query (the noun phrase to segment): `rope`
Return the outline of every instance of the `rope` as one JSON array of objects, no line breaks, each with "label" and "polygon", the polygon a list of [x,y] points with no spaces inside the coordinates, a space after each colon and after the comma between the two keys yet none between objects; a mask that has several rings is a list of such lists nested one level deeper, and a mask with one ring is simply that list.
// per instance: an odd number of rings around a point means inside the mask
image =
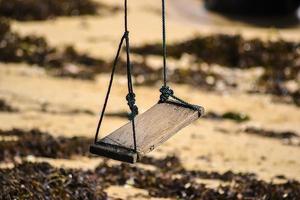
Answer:
[{"label": "rope", "polygon": [[100,119],[97,126],[95,137],[95,143],[97,143],[99,135],[100,128],[103,120],[106,109],[110,94],[113,82],[115,72],[116,68],[124,41],[125,39],[127,69],[128,89],[128,93],[126,97],[127,102],[131,112],[130,117],[130,118],[132,125],[133,135],[134,151],[137,151],[136,133],[135,126],[135,118],[137,114],[138,116],[138,107],[136,106],[136,102],[135,98],[136,96],[133,90],[132,77],[132,68],[130,58],[130,48],[129,41],[128,20],[128,11],[127,0],[124,0],[124,28],[125,30],[120,42],[116,56],[114,60],[108,89],[106,95],[105,100],[101,114]]},{"label": "rope", "polygon": [[125,34],[124,34],[121,39],[120,43],[119,44],[118,50],[113,63],[113,66],[110,79],[109,86],[106,95],[104,104],[102,110],[101,114],[100,119],[97,126],[95,138],[95,143],[97,142],[100,129],[104,116],[106,109],[110,94],[114,78],[114,76],[115,72],[119,57],[123,43],[125,38]]},{"label": "rope", "polygon": [[162,34],[163,38],[162,36],[163,46],[163,82],[164,87],[167,87],[167,55],[166,38],[166,19],[165,12],[166,14],[165,9],[165,0],[162,0]]},{"label": "rope", "polygon": [[163,64],[163,85],[160,90],[161,94],[159,103],[162,103],[167,102],[170,97],[172,98],[183,105],[195,110],[199,111],[200,114],[202,108],[196,105],[190,104],[179,98],[174,95],[174,91],[167,85],[167,55],[166,36],[166,17],[165,0],[162,0],[162,36]]},{"label": "rope", "polygon": [[136,96],[134,92],[133,91],[132,77],[132,73],[130,57],[130,49],[129,40],[128,21],[128,13],[127,0],[124,1],[125,15],[125,31],[126,35],[125,39],[126,43],[126,48],[127,66],[127,70],[128,90],[128,94],[126,97],[126,99],[128,103],[128,105],[131,111],[130,118],[132,124],[133,136],[134,147],[134,151],[137,151],[136,135],[135,124],[135,118],[137,114],[138,116],[138,107],[134,104],[136,103],[135,96]]}]

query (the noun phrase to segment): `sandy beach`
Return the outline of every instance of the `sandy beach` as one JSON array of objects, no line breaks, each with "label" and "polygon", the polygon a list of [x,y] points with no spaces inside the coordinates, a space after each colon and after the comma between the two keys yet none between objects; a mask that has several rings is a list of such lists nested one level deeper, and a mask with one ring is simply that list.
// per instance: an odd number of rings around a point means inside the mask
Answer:
[{"label": "sandy beach", "polygon": [[[243,123],[238,123],[228,120],[221,120],[201,119],[181,131],[149,155],[159,158],[169,155],[176,155],[180,158],[187,169],[223,172],[230,170],[234,172],[255,173],[262,179],[268,181],[272,180],[276,181],[276,176],[283,175],[289,179],[294,179],[300,181],[300,147],[288,145],[276,139],[247,134],[242,131],[247,127],[258,127],[271,130],[284,131],[293,131],[300,134],[300,110],[297,106],[273,101],[271,96],[266,94],[255,95],[237,91],[232,91],[223,93],[203,90],[182,84],[171,84],[177,95],[188,101],[205,107],[206,111],[222,113],[229,111],[245,113],[250,117],[250,121]],[[0,129],[5,130],[16,128],[27,130],[35,128],[48,132],[54,136],[64,136],[68,137],[77,136],[93,137],[109,79],[109,74],[98,74],[95,81],[87,81],[53,77],[46,73],[44,69],[26,64],[11,64],[0,63],[0,97],[19,109],[19,113],[0,113]],[[45,37],[51,45],[58,46],[73,44],[78,50],[106,60],[113,58],[118,43],[123,31],[122,12],[110,16],[60,17],[54,20],[42,22],[13,22],[13,29],[23,35],[36,34]],[[175,0],[168,3],[168,42],[181,41],[191,37],[196,34],[207,35],[213,33],[241,34],[246,38],[281,38],[292,41],[300,41],[300,25],[283,29],[255,27],[241,22],[229,20],[216,14],[207,13],[198,1],[192,0],[186,2],[182,0]],[[132,46],[161,41],[161,32],[160,2],[149,0],[140,1],[132,0],[130,4],[130,33]],[[127,92],[126,83],[126,77],[117,75],[108,108],[110,113],[127,111],[125,96]],[[158,101],[159,95],[159,84],[152,87],[144,86],[135,87],[137,103],[142,113]],[[44,160],[58,167],[64,166],[74,168],[92,169],[102,162],[102,158],[87,158],[77,157],[70,160],[35,158],[33,160]],[[125,188],[118,186],[113,186],[106,190],[111,198],[134,199],[137,195],[141,195],[139,199],[147,198],[147,192],[136,188]],[[105,120],[101,131],[102,137],[128,121],[123,118],[107,116]],[[122,6],[121,2],[100,0],[105,3]],[[48,109],[55,112],[41,112],[41,108],[46,104]],[[78,114],[68,114],[68,110],[79,110]],[[88,114],[79,111],[88,110],[95,114]],[[210,182],[206,184],[213,186],[217,183]]]}]

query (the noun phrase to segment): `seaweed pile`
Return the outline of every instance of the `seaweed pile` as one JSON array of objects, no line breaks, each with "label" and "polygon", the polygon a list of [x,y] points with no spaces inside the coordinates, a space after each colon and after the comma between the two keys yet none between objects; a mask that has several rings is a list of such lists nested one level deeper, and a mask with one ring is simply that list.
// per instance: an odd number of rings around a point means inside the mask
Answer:
[{"label": "seaweed pile", "polygon": [[[1,18],[0,23],[0,62],[14,62],[16,63],[25,62],[29,64],[33,64],[50,69],[55,69],[59,71],[55,74],[62,76],[79,77],[89,79],[93,74],[94,68],[104,65],[104,61],[100,59],[97,59],[85,54],[79,53],[71,46],[66,47],[62,50],[57,49],[59,48],[52,47],[48,44],[45,38],[32,35],[27,36],[23,37],[16,33],[11,30],[10,21]],[[76,70],[68,70],[64,68],[71,64],[76,64]]]},{"label": "seaweed pile", "polygon": [[56,115],[72,115],[81,114],[90,115],[92,116],[96,114],[92,111],[88,109],[82,109],[78,108],[74,109],[70,109],[58,110],[54,109],[49,106],[49,103],[42,103],[41,106],[37,111],[44,113]]},{"label": "seaweed pile", "polygon": [[[223,66],[241,68],[246,68],[260,66],[264,67],[279,68],[298,66],[297,62],[299,61],[300,57],[299,51],[300,47],[300,43],[289,42],[282,40],[265,42],[259,39],[245,40],[239,35],[235,35],[215,34],[217,35],[203,36],[197,36],[189,40],[168,45],[168,56],[175,58],[179,58],[186,54],[194,55],[199,61],[205,62],[211,64],[218,64]],[[149,55],[161,55],[161,44],[157,43],[158,44],[147,44],[143,46],[132,48],[132,52],[138,54],[146,56]]]},{"label": "seaweed pile", "polygon": [[41,20],[45,20],[59,16],[67,16],[90,15],[94,15],[103,13],[109,11],[111,13],[119,9],[116,7],[110,6],[98,3],[91,0],[25,0],[27,1],[19,0],[0,0],[0,16],[18,20],[20,21]]},{"label": "seaweed pile", "polygon": [[282,141],[284,145],[285,144],[295,146],[299,146],[300,148],[300,135],[294,132],[290,131],[279,131],[267,130],[259,128],[253,127],[248,127],[242,131],[246,133],[263,137],[273,138]]},{"label": "seaweed pile", "polygon": [[11,26],[9,21],[1,18],[0,23],[0,62],[25,62],[31,64],[36,64],[40,66],[58,67],[62,67],[66,63],[75,63],[84,65],[89,66],[93,66],[105,63],[101,60],[90,57],[85,54],[80,54],[71,46],[66,47],[63,51],[60,51],[56,48],[49,46],[45,38],[32,35],[23,37],[16,33],[11,30]]},{"label": "seaweed pile", "polygon": [[[5,20],[0,20],[0,62],[25,62],[32,65],[33,64],[49,69],[50,74],[60,77],[67,77],[85,79],[93,79],[97,73],[110,73],[110,68],[112,63],[106,64],[103,60],[95,58],[85,54],[79,53],[71,46],[66,47],[61,50],[55,47],[51,47],[43,37],[39,37],[32,35],[23,37],[11,30],[9,21]],[[210,89],[214,89],[218,85],[229,87],[235,87],[235,85],[227,82],[222,76],[213,72],[209,69],[205,69],[201,67],[193,67],[195,68],[183,69],[176,69],[169,71],[170,82],[179,83],[179,84],[184,83]],[[162,69],[155,69],[150,66],[144,61],[140,62],[133,62],[133,75],[135,78],[135,83],[138,85],[151,85],[155,84],[161,80],[162,73]],[[116,73],[123,75],[126,74],[125,62],[121,59],[117,68]]]},{"label": "seaweed pile", "polygon": [[300,89],[296,90],[298,91],[291,92],[291,95],[290,93],[293,102],[295,105],[300,106]]},{"label": "seaweed pile", "polygon": [[204,118],[208,119],[219,120],[224,120],[222,119],[231,120],[240,123],[245,122],[250,120],[250,117],[247,115],[243,113],[231,112],[226,112],[222,114],[220,114],[213,112],[207,112],[209,113],[205,114]]},{"label": "seaweed pile", "polygon": [[13,161],[16,156],[21,157],[25,157],[29,155],[33,155],[38,157],[59,158],[70,158],[77,155],[89,156],[88,150],[92,140],[87,138],[81,137],[71,137],[73,138],[58,137],[56,138],[47,133],[36,130],[25,131],[17,129],[14,129],[6,131],[0,131],[0,136],[5,138],[6,137],[15,137],[15,140],[0,140],[0,161]]},{"label": "seaweed pile", "polygon": [[[262,67],[266,69],[266,72],[262,80],[269,80],[273,78],[279,81],[296,80],[300,70],[300,43],[288,42],[283,40],[273,41],[262,41],[258,39],[246,40],[239,35],[230,35],[216,34],[218,35],[204,36],[196,36],[195,38],[182,42],[169,45],[168,56],[175,58],[179,58],[186,54],[192,55],[200,62],[204,62],[210,64],[218,64],[225,67],[238,68]],[[145,56],[148,55],[161,55],[161,44],[148,45],[150,44],[139,47],[133,47],[131,52]]]},{"label": "seaweed pile", "polygon": [[96,200],[107,199],[107,194],[103,190],[100,183],[93,176],[93,172],[59,168],[59,170],[46,163],[25,163],[19,165],[12,169],[0,169],[0,198],[3,199],[94,199]]},{"label": "seaweed pile", "polygon": [[[257,179],[255,175],[251,174],[237,174],[230,172],[222,174],[197,171],[187,171],[182,167],[180,162],[171,162],[179,159],[167,157],[169,158],[157,160],[153,159],[149,162],[161,167],[154,170],[148,170],[133,166],[124,164],[111,166],[104,162],[99,165],[94,171],[87,171],[71,169],[57,169],[46,163],[24,163],[16,166],[12,169],[0,169],[0,183],[3,187],[0,188],[0,193],[4,199],[18,197],[31,198],[45,196],[55,199],[65,198],[68,199],[76,198],[83,199],[94,199],[96,196],[99,199],[107,199],[107,194],[103,191],[112,185],[123,186],[128,185],[134,187],[147,190],[150,197],[185,199],[270,199],[278,200],[281,199],[300,199],[300,183],[292,180],[279,184],[269,183]],[[205,184],[201,184],[196,181],[201,177],[209,179],[221,180],[225,182],[214,188],[208,188]],[[180,168],[180,171],[163,171],[160,169],[167,169]]]},{"label": "seaweed pile", "polygon": [[[128,184],[138,188],[147,190],[151,197],[184,199],[285,199],[295,199],[299,198],[300,185],[299,182],[293,181],[289,181],[283,184],[278,184],[268,183],[264,181],[258,180],[251,173],[250,175],[244,174],[229,176],[226,173],[219,176],[228,180],[228,184],[223,184],[216,188],[207,188],[204,184],[200,184],[196,181],[198,177],[194,175],[198,171],[194,171],[187,173],[184,171],[178,173],[170,172],[163,172],[158,169],[154,171],[146,170],[122,164],[123,165],[109,167],[105,164],[101,164],[96,170],[96,174],[106,178],[104,182],[109,181],[111,185],[123,185]],[[211,179],[217,179],[212,174]],[[116,176],[111,176],[112,173]]]},{"label": "seaweed pile", "polygon": [[19,111],[15,108],[14,108],[10,105],[8,105],[6,101],[2,99],[0,99],[0,112],[8,112],[13,113],[11,112],[16,112]]},{"label": "seaweed pile", "polygon": [[[300,88],[293,91],[286,87],[286,82],[293,81],[299,84],[300,70],[300,43],[281,40],[275,41],[263,41],[258,39],[246,40],[239,35],[230,35],[216,34],[218,35],[202,36],[197,36],[189,40],[172,44],[168,46],[168,56],[178,59],[187,54],[194,56],[198,62],[204,62],[210,64],[217,64],[223,67],[247,69],[253,67],[262,67],[264,70],[264,74],[260,77],[255,86],[250,92],[255,92],[272,94],[281,97],[286,97],[285,101],[295,103],[296,105],[300,105]],[[161,44],[149,44],[142,46],[132,48],[132,52],[143,56],[152,55],[161,55]],[[188,78],[191,74],[189,74],[183,78]]]},{"label": "seaweed pile", "polygon": [[206,89],[211,90],[215,89],[216,90],[218,89],[218,85],[222,85],[222,89],[224,89],[224,87],[229,88],[234,88],[237,86],[236,85],[229,82],[223,77],[219,74],[216,73],[209,70],[205,70],[200,67],[198,67],[194,69],[182,69],[178,68],[169,72],[169,78],[171,82],[179,84],[188,84],[194,86],[199,86]]},{"label": "seaweed pile", "polygon": [[[169,156],[161,159],[149,157],[142,158],[141,163],[145,165],[150,165],[156,167],[150,170],[126,164],[116,165],[112,165],[104,161],[93,171],[88,171],[76,169],[71,169],[55,168],[46,163],[31,163],[25,162],[17,165],[11,169],[0,169],[0,198],[11,199],[15,197],[30,198],[34,198],[47,197],[51,199],[106,199],[107,195],[104,190],[112,185],[123,186],[128,185],[148,191],[148,195],[152,197],[159,197],[183,199],[296,199],[300,199],[300,183],[280,176],[287,181],[281,184],[269,183],[258,179],[256,175],[251,173],[236,173],[229,171],[222,173],[197,170],[186,170],[178,157],[173,156]],[[9,161],[12,157],[17,155],[22,156],[33,155],[54,158],[71,158],[72,155],[82,155],[87,156],[87,147],[92,140],[81,138],[53,138],[46,133],[42,133],[38,130],[24,131],[14,129],[10,131],[0,131],[0,137],[12,136],[16,137],[16,140],[6,141],[0,141],[1,160]],[[212,188],[198,182],[199,179],[204,179],[217,180],[221,182],[218,187]]]},{"label": "seaweed pile", "polygon": [[[224,78],[219,74],[211,70],[204,67],[199,66],[195,66],[190,68],[177,68],[168,70],[168,81],[173,83],[182,84],[187,84],[200,87],[209,90],[217,90],[220,84],[224,90],[224,87],[229,88],[235,88],[236,86],[235,84],[230,82]],[[154,68],[149,65],[145,60],[141,61],[133,61],[132,64],[133,68],[132,74],[135,79],[135,85],[142,86],[152,86],[162,81],[162,67],[158,68]],[[116,70],[116,74],[126,75],[126,67],[125,69],[126,64],[124,60],[120,60],[120,61]],[[110,63],[107,67],[105,72],[110,71],[109,66],[113,65]],[[103,67],[101,70],[103,73]]]},{"label": "seaweed pile", "polygon": [[[141,85],[152,85],[156,83],[159,80],[158,77],[161,76],[161,70],[155,70],[144,61],[140,62],[134,61],[132,63],[132,74],[136,81],[136,83],[134,84]],[[126,65],[126,61],[124,59],[120,59],[116,68],[116,73],[122,75],[127,75]],[[111,66],[113,66],[113,62],[115,61],[111,61],[107,66],[107,72],[110,72],[111,70]],[[104,71],[101,68],[102,72]]]},{"label": "seaweed pile", "polygon": [[110,117],[114,117],[121,118],[130,119],[130,113],[126,111],[122,111],[118,112],[109,112],[104,115]]}]

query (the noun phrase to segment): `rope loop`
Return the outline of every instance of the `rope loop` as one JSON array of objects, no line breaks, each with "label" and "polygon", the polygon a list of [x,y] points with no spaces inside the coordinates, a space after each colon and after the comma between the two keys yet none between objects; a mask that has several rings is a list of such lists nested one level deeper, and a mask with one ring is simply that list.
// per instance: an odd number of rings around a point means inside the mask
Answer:
[{"label": "rope loop", "polygon": [[126,97],[126,99],[128,103],[128,105],[131,111],[131,115],[130,113],[129,117],[131,120],[136,116],[138,115],[138,107],[136,105],[136,101],[135,97],[136,97],[135,93],[130,92]]},{"label": "rope loop", "polygon": [[162,86],[162,88],[160,90],[161,94],[160,97],[160,101],[163,102],[167,101],[169,98],[169,97],[174,95],[174,91],[172,89],[171,90],[169,86]]}]

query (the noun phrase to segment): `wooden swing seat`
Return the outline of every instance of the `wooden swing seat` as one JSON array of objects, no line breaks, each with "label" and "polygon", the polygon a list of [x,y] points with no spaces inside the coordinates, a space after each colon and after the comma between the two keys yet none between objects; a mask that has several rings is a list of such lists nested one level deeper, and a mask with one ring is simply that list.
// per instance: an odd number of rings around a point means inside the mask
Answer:
[{"label": "wooden swing seat", "polygon": [[90,152],[97,155],[128,163],[136,163],[142,156],[151,151],[166,141],[177,132],[202,116],[204,111],[202,107],[197,110],[188,107],[184,105],[173,102],[167,102],[163,103],[158,103],[144,113],[139,115],[135,118],[137,150],[134,152],[134,145],[132,133],[132,123],[130,122],[113,132],[90,147]]}]

